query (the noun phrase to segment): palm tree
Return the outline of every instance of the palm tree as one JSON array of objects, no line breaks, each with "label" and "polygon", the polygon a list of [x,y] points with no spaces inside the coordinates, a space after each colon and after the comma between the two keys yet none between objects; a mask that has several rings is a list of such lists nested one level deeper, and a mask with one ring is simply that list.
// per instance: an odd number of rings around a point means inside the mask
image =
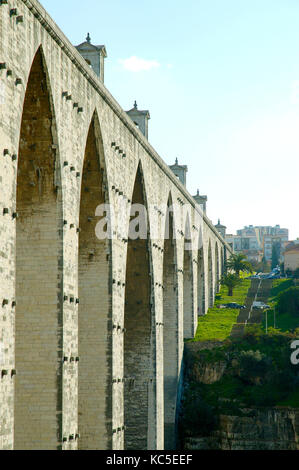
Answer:
[{"label": "palm tree", "polygon": [[239,278],[240,272],[241,271],[243,271],[251,273],[253,272],[253,269],[251,264],[247,259],[247,257],[242,253],[238,253],[240,254],[233,254],[229,259],[227,262],[227,268],[230,270],[234,271]]},{"label": "palm tree", "polygon": [[233,294],[233,290],[236,286],[240,284],[241,282],[240,278],[235,274],[231,273],[227,273],[222,276],[220,283],[228,288],[228,296],[232,296]]}]

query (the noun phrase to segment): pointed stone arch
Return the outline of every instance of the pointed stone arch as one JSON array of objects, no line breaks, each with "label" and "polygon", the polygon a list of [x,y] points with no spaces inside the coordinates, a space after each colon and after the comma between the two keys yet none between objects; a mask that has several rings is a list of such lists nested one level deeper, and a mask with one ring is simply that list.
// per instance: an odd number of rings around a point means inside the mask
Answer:
[{"label": "pointed stone arch", "polygon": [[219,280],[220,282],[220,264],[219,249],[217,241],[215,244],[215,271],[214,269],[215,275],[215,293],[219,293],[220,289],[220,285]]},{"label": "pointed stone arch", "polygon": [[178,381],[179,371],[179,342],[178,319],[178,287],[177,264],[177,250],[175,232],[175,222],[174,218],[172,197],[170,192],[168,200],[165,222],[164,254],[163,261],[163,321],[164,325],[163,332],[163,347],[164,387],[164,448],[168,450],[174,450],[176,441],[175,429]]},{"label": "pointed stone arch", "polygon": [[221,257],[220,261],[221,265],[221,271],[220,276],[222,277],[224,273],[224,249],[222,245],[221,247]]},{"label": "pointed stone arch", "polygon": [[[154,379],[155,375],[154,356],[154,329],[152,323],[152,308],[153,304],[152,293],[152,283],[151,279],[152,269],[149,235],[149,226],[147,212],[147,200],[142,166],[140,161],[137,169],[132,198],[132,208],[128,241],[127,253],[124,321],[125,330],[124,337],[124,375],[125,379],[124,398],[125,444],[125,449],[136,450],[146,450],[152,437],[154,423],[154,398],[155,388]],[[138,223],[133,223],[136,218],[135,207],[138,212]]]},{"label": "pointed stone arch", "polygon": [[78,309],[78,345],[80,358],[78,380],[78,423],[80,436],[79,449],[103,450],[112,448],[112,341],[111,324],[112,316],[111,293],[111,238],[103,236],[97,229],[97,224],[104,221],[95,216],[100,214],[104,217],[106,207],[109,203],[107,188],[107,177],[102,136],[98,116],[95,110],[90,124],[87,137],[83,165],[80,204],[78,270],[79,297],[80,301]]},{"label": "pointed stone arch", "polygon": [[192,338],[194,335],[194,314],[193,291],[193,273],[192,250],[192,243],[190,221],[189,214],[187,214],[185,225],[184,247],[183,268],[183,294],[184,316],[184,338]]},{"label": "pointed stone arch", "polygon": [[213,306],[214,302],[214,296],[213,269],[213,262],[212,253],[211,242],[209,239],[208,252],[208,306],[209,308]]},{"label": "pointed stone arch", "polygon": [[199,239],[198,246],[197,272],[197,284],[198,306],[198,316],[205,315],[206,311],[205,278],[205,264],[204,253],[203,242],[202,229],[200,229]]},{"label": "pointed stone arch", "polygon": [[223,253],[223,273],[225,273],[227,269],[227,267],[228,255],[227,248],[224,244]]},{"label": "pointed stone arch", "polygon": [[18,214],[16,225],[16,340],[15,344],[17,376],[15,390],[15,449],[59,449],[62,441],[62,331],[63,324],[62,313],[62,296],[61,287],[63,283],[62,261],[63,245],[61,176],[58,149],[55,114],[45,58],[41,46],[35,54],[29,74],[24,101],[20,133],[16,198],[16,210]]}]

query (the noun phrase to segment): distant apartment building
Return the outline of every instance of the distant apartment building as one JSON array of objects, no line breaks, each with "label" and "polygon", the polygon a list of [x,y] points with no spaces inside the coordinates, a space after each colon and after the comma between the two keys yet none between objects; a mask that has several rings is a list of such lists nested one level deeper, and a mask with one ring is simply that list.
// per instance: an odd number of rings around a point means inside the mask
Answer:
[{"label": "distant apartment building", "polygon": [[264,257],[266,261],[272,261],[272,254],[274,248],[278,250],[280,260],[281,260],[281,256],[285,242],[287,242],[289,237],[289,233],[288,229],[282,228],[278,224],[274,227],[260,227],[263,234],[263,249]]},{"label": "distant apartment building", "polygon": [[284,244],[284,248],[282,254],[282,260],[284,263],[284,267],[285,271],[290,270],[290,271],[294,271],[299,268],[299,239],[296,240],[287,242]]},{"label": "distant apartment building", "polygon": [[236,253],[244,253],[250,261],[255,261],[260,262],[263,258],[267,261],[271,261],[274,247],[279,254],[279,259],[283,250],[284,243],[288,240],[288,229],[281,228],[277,225],[273,227],[269,226],[256,226],[250,225],[243,228],[243,229],[238,230],[236,235],[226,234],[226,240],[231,246]]},{"label": "distant apartment building", "polygon": [[235,253],[244,253],[250,261],[260,262],[263,256],[262,250],[261,250],[259,241],[255,235],[248,235],[244,236],[238,235],[227,234],[225,238],[227,242],[233,249]]}]

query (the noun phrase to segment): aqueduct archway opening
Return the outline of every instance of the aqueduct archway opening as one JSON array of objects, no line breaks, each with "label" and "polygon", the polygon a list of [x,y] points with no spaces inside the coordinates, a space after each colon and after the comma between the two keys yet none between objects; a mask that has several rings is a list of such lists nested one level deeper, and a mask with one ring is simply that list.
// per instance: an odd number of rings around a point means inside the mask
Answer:
[{"label": "aqueduct archway opening", "polygon": [[208,255],[208,302],[208,306],[209,308],[213,306],[214,302],[214,295],[213,276],[213,266],[212,253],[211,244],[209,240]]},{"label": "aqueduct archway opening", "polygon": [[184,316],[184,338],[192,338],[194,334],[194,324],[193,283],[192,243],[189,217],[187,217],[185,228],[184,248],[183,267],[183,300],[184,310],[183,308]]},{"label": "aqueduct archway opening", "polygon": [[79,298],[78,335],[79,356],[80,360],[79,365],[78,385],[79,389],[78,412],[78,424],[80,436],[79,447],[83,449],[104,449],[111,448],[111,411],[112,389],[111,364],[112,358],[111,317],[110,269],[111,263],[111,240],[96,230],[99,219],[95,217],[97,208],[107,202],[107,192],[103,189],[106,184],[106,176],[102,138],[98,119],[95,112],[89,128],[85,151],[82,179],[79,227],[80,225],[78,264]]},{"label": "aqueduct archway opening", "polygon": [[[147,213],[142,208],[147,209],[145,190],[141,166],[139,163],[132,198],[131,227],[128,240],[127,254],[124,323],[125,330],[124,339],[124,372],[125,380],[124,403],[125,439],[125,449],[144,450],[148,448],[148,441],[150,430],[149,424],[151,420],[150,413],[154,413],[153,405],[151,407],[155,384],[154,378],[152,328],[151,275],[150,245],[149,238]],[[134,205],[138,204],[140,211],[135,212]],[[134,227],[134,220],[137,221]]]},{"label": "aqueduct archway opening", "polygon": [[176,244],[174,234],[174,221],[172,203],[171,198],[169,198],[165,223],[164,255],[163,262],[163,321],[164,325],[163,330],[163,342],[164,360],[163,364],[164,370],[164,448],[168,450],[175,449],[175,429],[176,409],[177,393],[179,358],[178,306],[178,290]]},{"label": "aqueduct archway opening", "polygon": [[20,134],[16,202],[16,210],[19,216],[16,223],[16,344],[16,367],[18,371],[15,392],[15,449],[56,449],[61,444],[62,395],[62,301],[61,296],[62,274],[62,204],[60,170],[55,128],[55,119],[45,63],[41,49],[39,49],[33,61],[28,81],[24,102]]},{"label": "aqueduct archway opening", "polygon": [[220,289],[220,261],[218,244],[216,242],[215,247],[215,293],[219,293]]},{"label": "aqueduct archway opening", "polygon": [[199,241],[198,253],[197,266],[197,278],[198,300],[198,315],[204,315],[206,311],[205,296],[205,278],[204,255],[204,251],[203,247],[202,236],[200,236]]}]

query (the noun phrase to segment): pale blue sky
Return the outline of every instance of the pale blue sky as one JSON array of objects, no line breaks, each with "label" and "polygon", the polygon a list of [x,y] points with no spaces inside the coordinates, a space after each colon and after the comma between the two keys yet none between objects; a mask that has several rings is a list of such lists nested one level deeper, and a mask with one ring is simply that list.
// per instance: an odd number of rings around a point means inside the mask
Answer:
[{"label": "pale blue sky", "polygon": [[208,195],[208,215],[215,224],[219,217],[230,233],[246,225],[279,225],[289,228],[291,238],[299,237],[299,26],[299,1],[292,0],[143,0],[41,0],[43,5],[72,43],[76,45],[84,41],[88,31],[94,44],[105,44],[108,54],[105,66],[105,85],[125,110],[131,109],[136,98],[140,109],[149,109],[151,117],[148,139],[168,165],[178,158],[180,163],[188,165],[187,188],[194,195],[198,187],[201,193]]}]

